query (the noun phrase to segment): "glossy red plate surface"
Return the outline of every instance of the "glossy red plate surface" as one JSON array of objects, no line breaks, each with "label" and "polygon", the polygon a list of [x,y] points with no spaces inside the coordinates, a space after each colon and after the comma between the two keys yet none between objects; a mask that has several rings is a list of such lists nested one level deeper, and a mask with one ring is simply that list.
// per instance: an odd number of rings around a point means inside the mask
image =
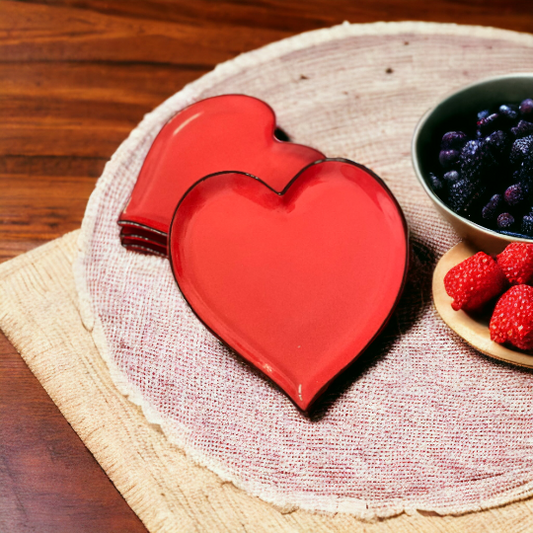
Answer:
[{"label": "glossy red plate surface", "polygon": [[[222,171],[241,171],[258,176],[277,191],[283,189],[296,173],[311,162],[325,158],[322,153],[309,147],[279,140],[274,136],[276,121],[274,111],[261,100],[245,95],[224,95],[203,100],[184,109],[172,118],[160,131],[147,155],[128,204],[118,219],[120,224],[131,233],[138,234],[138,228],[143,227],[149,234],[163,236],[165,243],[172,217],[178,203],[187,190],[198,180],[209,174]],[[155,236],[150,241],[160,243]]]},{"label": "glossy red plate surface", "polygon": [[302,410],[306,411],[331,380],[363,351],[384,326],[393,311],[403,287],[408,261],[408,239],[405,221],[397,202],[382,181],[363,167],[345,160],[327,160],[309,166],[296,176],[282,193],[277,193],[257,178],[239,173],[222,173],[208,177],[194,185],[180,203],[173,218],[169,242],[171,263],[179,288],[196,314],[215,335],[276,382]]}]

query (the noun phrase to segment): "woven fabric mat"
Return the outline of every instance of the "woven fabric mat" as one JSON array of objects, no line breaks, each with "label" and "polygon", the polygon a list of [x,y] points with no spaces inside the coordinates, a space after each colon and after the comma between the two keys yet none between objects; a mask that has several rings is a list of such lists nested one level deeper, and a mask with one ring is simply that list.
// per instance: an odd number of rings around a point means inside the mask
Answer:
[{"label": "woven fabric mat", "polygon": [[287,513],[249,495],[187,458],[183,452],[168,441],[158,426],[149,423],[139,408],[125,398],[115,386],[89,332],[82,326],[71,268],[76,253],[78,232],[74,232],[0,266],[0,325],[53,400],[133,509],[152,533],[197,532],[299,532],[330,533],[339,532],[390,533],[445,532],[452,533],[496,531],[528,531],[533,519],[533,499],[490,510],[458,516],[437,516],[433,513],[406,515],[379,521],[360,521],[344,512],[336,515],[314,514],[299,510]]},{"label": "woven fabric mat", "polygon": [[[412,131],[424,111],[453,89],[490,74],[533,70],[533,36],[493,29],[418,23],[381,23],[368,25],[344,25],[300,35],[230,60],[182,90],[149,114],[114,154],[92,195],[82,227],[81,248],[75,271],[83,318],[121,391],[143,408],[144,414],[193,459],[247,492],[283,508],[350,513],[362,518],[383,517],[419,509],[443,513],[457,513],[504,504],[533,492],[533,456],[532,451],[533,373],[483,358],[450,332],[431,306],[430,281],[435,259],[458,240],[448,225],[440,219],[413,174],[409,152]],[[302,415],[278,389],[225,348],[198,321],[178,291],[167,260],[128,252],[120,246],[117,217],[127,202],[148,149],[161,127],[179,110],[200,98],[239,91],[266,100],[276,112],[279,124],[295,141],[313,146],[331,157],[348,157],[372,169],[386,181],[403,208],[410,228],[413,251],[408,283],[392,321],[340,389],[330,391],[313,417]]]}]

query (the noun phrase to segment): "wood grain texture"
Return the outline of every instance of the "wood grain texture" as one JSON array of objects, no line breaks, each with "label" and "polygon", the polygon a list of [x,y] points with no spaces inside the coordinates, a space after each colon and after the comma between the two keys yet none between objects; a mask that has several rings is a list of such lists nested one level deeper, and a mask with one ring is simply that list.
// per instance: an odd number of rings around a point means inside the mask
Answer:
[{"label": "wood grain texture", "polygon": [[34,531],[56,533],[62,532],[121,531],[141,532],[146,530],[134,513],[125,503],[93,457],[57,409],[20,357],[8,357],[13,348],[2,334],[0,340],[0,357],[3,361],[0,376],[0,465],[0,532]]},{"label": "wood grain texture", "polygon": [[[347,20],[351,22],[369,22],[381,20],[426,20],[495,26],[520,31],[533,32],[533,11],[529,0],[473,0],[467,3],[451,0],[401,2],[393,0],[228,1],[55,0],[18,2],[1,0],[0,5],[0,261],[5,261],[80,226],[89,194],[109,157],[147,111],[219,63],[240,53],[299,32],[329,26]],[[77,438],[13,348],[3,339],[0,360],[0,441],[2,461],[0,471],[0,517],[11,516],[8,531],[142,531],[140,523],[135,526],[119,493],[112,487],[98,465],[86,454]],[[94,499],[100,504],[99,523],[93,521]],[[7,413],[17,413],[21,421],[5,420]],[[44,485],[54,471],[56,476],[48,488]],[[59,436],[49,445],[51,436]]]}]

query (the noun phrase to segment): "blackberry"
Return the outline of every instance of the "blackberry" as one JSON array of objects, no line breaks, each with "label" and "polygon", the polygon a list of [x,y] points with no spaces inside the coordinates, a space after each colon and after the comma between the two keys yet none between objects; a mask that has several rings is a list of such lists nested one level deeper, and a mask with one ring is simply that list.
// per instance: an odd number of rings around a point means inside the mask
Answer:
[{"label": "blackberry", "polygon": [[524,120],[520,120],[516,127],[511,128],[511,131],[516,138],[521,138],[529,135],[533,133],[533,123]]},{"label": "blackberry", "polygon": [[533,237],[533,208],[528,215],[525,206],[533,204],[533,98],[528,98],[519,103],[502,103],[495,108],[478,111],[475,126],[471,129],[446,131],[441,139],[438,155],[441,173],[429,174],[428,184],[447,204],[453,211],[462,216],[511,236],[519,237],[526,235]]},{"label": "blackberry", "polygon": [[533,135],[521,138],[514,141],[511,148],[509,157],[511,164],[520,164],[524,159],[527,154],[533,151]]},{"label": "blackberry", "polygon": [[510,143],[511,144],[509,135],[505,132],[501,130],[496,130],[485,138],[485,142],[491,151],[494,157],[499,158],[504,156],[510,147]]},{"label": "blackberry", "polygon": [[521,166],[519,170],[520,182],[530,188],[533,188],[533,151],[529,151],[524,157]]},{"label": "blackberry", "polygon": [[441,195],[445,189],[444,185],[441,179],[438,178],[434,173],[430,172],[429,175],[431,185],[434,191],[440,196],[442,196]]},{"label": "blackberry", "polygon": [[486,192],[486,186],[479,182],[473,182],[467,179],[462,178],[452,184],[450,188],[448,200],[450,208],[457,213],[463,216],[470,218],[476,206],[478,206],[482,201]]},{"label": "blackberry", "polygon": [[460,153],[459,159],[459,163],[462,177],[471,181],[478,179],[483,175],[495,167],[497,163],[492,154],[491,153],[489,145],[482,140],[473,140],[467,142]]}]

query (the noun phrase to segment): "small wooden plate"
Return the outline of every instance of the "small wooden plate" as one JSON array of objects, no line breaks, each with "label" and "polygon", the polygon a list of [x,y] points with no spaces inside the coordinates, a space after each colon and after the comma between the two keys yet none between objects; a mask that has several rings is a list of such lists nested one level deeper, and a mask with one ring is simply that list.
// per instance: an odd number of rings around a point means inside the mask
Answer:
[{"label": "small wooden plate", "polygon": [[444,254],[435,268],[432,287],[434,304],[439,314],[447,325],[470,345],[487,356],[523,367],[533,368],[533,356],[523,352],[510,349],[491,340],[488,325],[488,318],[474,318],[462,311],[455,311],[451,306],[452,299],[446,292],[444,286],[444,277],[451,268],[479,251],[467,242],[461,242]]}]

